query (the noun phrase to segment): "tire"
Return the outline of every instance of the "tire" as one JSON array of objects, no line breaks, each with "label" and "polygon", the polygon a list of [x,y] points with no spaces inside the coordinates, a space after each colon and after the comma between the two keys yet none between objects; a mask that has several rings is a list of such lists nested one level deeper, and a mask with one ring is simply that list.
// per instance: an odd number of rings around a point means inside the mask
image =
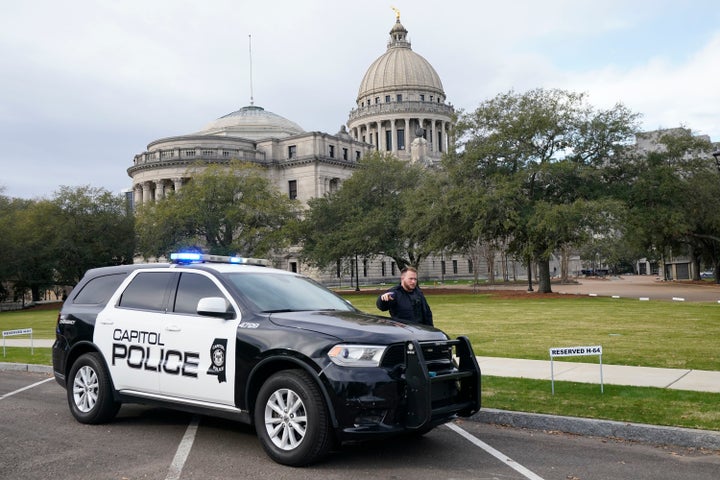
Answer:
[{"label": "tire", "polygon": [[304,466],[318,461],[328,454],[334,442],[327,407],[319,387],[308,373],[302,370],[289,370],[276,373],[267,380],[260,389],[255,405],[254,422],[258,436],[265,451],[272,459],[278,463],[290,466]]},{"label": "tire", "polygon": [[98,424],[108,422],[114,418],[120,407],[120,403],[114,400],[112,385],[110,378],[99,353],[94,352],[84,354],[77,359],[70,370],[69,381],[67,388],[67,397],[71,413],[79,423],[90,424]]}]

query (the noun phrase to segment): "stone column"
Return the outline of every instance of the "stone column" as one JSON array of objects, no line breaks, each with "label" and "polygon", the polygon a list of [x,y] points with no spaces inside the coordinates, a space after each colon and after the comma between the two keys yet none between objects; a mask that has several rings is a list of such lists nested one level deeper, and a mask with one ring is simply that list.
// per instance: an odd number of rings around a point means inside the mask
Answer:
[{"label": "stone column", "polygon": [[152,201],[151,194],[151,183],[150,181],[146,181],[142,183],[143,195],[143,203],[148,203]]},{"label": "stone column", "polygon": [[164,198],[164,193],[165,183],[162,179],[155,182],[155,201],[158,201]]},{"label": "stone column", "polygon": [[143,188],[141,184],[135,184],[133,187],[134,199],[134,203],[135,207],[136,207],[142,204],[143,200]]}]

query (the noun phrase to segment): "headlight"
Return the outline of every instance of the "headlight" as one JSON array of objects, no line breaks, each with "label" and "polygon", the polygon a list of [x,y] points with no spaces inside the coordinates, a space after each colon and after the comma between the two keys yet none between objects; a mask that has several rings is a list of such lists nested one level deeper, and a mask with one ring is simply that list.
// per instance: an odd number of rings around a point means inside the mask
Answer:
[{"label": "headlight", "polygon": [[342,344],[334,346],[327,354],[332,362],[339,366],[352,367],[378,367],[383,354],[386,348],[385,346],[359,345],[347,345]]}]

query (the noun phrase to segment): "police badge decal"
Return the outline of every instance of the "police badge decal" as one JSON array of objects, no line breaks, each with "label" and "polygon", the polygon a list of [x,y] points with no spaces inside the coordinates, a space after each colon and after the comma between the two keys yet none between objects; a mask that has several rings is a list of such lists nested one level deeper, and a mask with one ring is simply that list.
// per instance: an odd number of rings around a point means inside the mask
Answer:
[{"label": "police badge decal", "polygon": [[213,342],[210,349],[211,365],[207,372],[210,375],[217,375],[219,384],[220,383],[226,382],[226,374],[225,370],[226,360],[226,350],[227,340],[216,338]]}]

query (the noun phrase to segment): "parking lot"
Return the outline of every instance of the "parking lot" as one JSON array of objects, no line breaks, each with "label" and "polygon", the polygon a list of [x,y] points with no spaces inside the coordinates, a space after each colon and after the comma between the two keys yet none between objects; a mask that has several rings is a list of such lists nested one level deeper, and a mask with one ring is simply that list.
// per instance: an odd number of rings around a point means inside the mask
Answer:
[{"label": "parking lot", "polygon": [[713,479],[720,468],[720,452],[650,445],[540,431],[516,429],[467,421],[453,423],[436,429],[422,438],[401,438],[379,442],[346,446],[333,453],[325,462],[306,468],[289,468],[274,463],[264,453],[252,429],[244,425],[208,417],[199,417],[169,410],[130,405],[123,406],[116,420],[106,425],[93,426],[78,424],[69,413],[64,392],[51,377],[37,373],[0,371],[0,477],[17,479],[191,479],[266,478],[304,480],[361,478],[400,479],[609,479],[622,478],[645,479]]}]

